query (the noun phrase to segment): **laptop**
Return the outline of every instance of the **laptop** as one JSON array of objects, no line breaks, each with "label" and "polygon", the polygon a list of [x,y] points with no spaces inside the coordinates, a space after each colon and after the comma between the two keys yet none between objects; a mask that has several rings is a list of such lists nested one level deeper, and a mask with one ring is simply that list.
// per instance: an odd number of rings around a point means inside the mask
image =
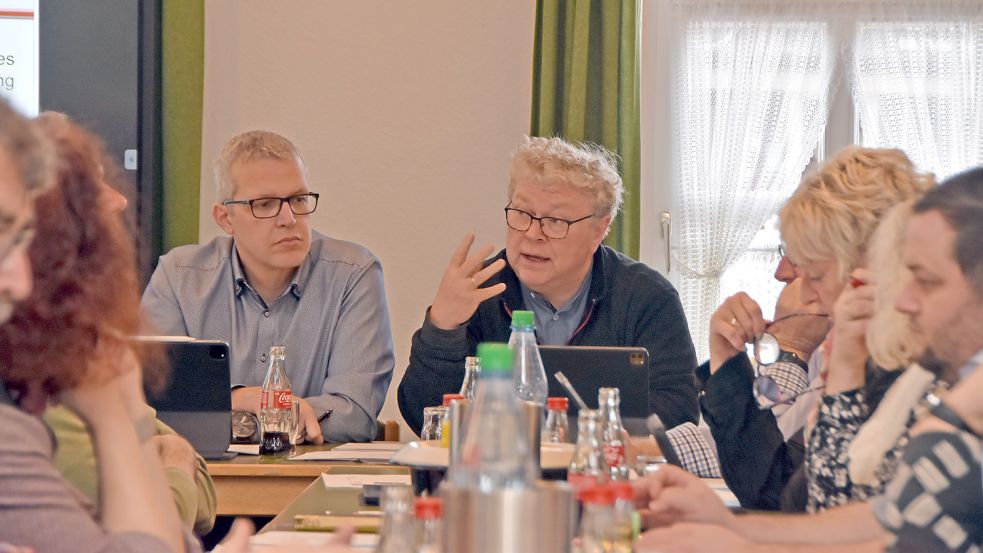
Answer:
[{"label": "laptop", "polygon": [[[553,397],[571,397],[555,376],[556,371],[562,372],[589,408],[598,409],[598,389],[605,387],[614,387],[620,390],[620,411],[624,427],[631,435],[648,435],[644,420],[650,415],[649,405],[648,351],[642,347],[568,346],[539,346],[548,382],[548,396]],[[568,414],[572,430],[576,425],[579,407],[574,399],[570,398]]]},{"label": "laptop", "polygon": [[170,370],[168,382],[165,388],[158,392],[146,390],[148,403],[157,410],[157,417],[191,443],[197,452],[206,459],[219,459],[231,457],[227,453],[231,437],[231,398],[229,345],[225,342],[212,340],[198,340],[181,337],[138,337],[140,341],[160,343],[166,352]]}]

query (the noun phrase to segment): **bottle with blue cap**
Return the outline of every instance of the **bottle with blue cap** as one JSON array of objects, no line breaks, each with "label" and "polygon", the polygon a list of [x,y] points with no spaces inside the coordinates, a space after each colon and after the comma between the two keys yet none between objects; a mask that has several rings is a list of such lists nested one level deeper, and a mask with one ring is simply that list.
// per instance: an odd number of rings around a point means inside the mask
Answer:
[{"label": "bottle with blue cap", "polygon": [[530,447],[522,406],[514,391],[512,382],[513,352],[505,343],[483,343],[478,345],[477,352],[482,369],[478,382],[476,396],[466,422],[459,460],[450,467],[450,477],[455,486],[484,493],[505,489],[523,489],[533,485],[538,473]]},{"label": "bottle with blue cap", "polygon": [[517,310],[512,312],[512,332],[509,342],[509,346],[513,351],[515,356],[514,375],[514,383],[515,391],[519,399],[536,403],[545,407],[548,391],[548,383],[542,360],[539,351],[535,333],[534,312]]}]

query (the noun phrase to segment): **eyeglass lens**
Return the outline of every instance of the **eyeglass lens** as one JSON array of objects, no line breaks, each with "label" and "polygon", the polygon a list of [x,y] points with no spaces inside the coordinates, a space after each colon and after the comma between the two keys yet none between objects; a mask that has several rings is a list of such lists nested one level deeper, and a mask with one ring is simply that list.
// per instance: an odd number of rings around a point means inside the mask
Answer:
[{"label": "eyeglass lens", "polygon": [[280,212],[284,203],[288,204],[292,212],[297,215],[302,215],[311,213],[316,209],[317,199],[314,195],[304,194],[285,198],[260,198],[256,199],[251,202],[251,207],[253,215],[258,218],[269,218],[276,217]]},{"label": "eyeglass lens", "polygon": [[[543,234],[551,238],[560,239],[566,237],[569,229],[569,222],[560,219],[549,217],[538,218]],[[506,209],[506,217],[508,226],[514,230],[523,232],[529,229],[535,219],[529,214],[520,210],[514,209]]]}]

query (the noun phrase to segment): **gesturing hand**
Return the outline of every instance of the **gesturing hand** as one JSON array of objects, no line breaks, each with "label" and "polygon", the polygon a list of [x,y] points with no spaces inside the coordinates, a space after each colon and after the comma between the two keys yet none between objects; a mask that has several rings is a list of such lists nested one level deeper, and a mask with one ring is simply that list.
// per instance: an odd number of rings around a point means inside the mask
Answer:
[{"label": "gesturing hand", "polygon": [[482,269],[482,262],[495,250],[490,244],[478,249],[473,255],[468,255],[475,238],[474,233],[468,233],[456,249],[444,273],[430,310],[430,322],[439,329],[451,330],[465,323],[474,313],[480,303],[505,291],[506,286],[503,282],[484,288],[480,287],[486,280],[503,269],[506,262],[500,258]]}]

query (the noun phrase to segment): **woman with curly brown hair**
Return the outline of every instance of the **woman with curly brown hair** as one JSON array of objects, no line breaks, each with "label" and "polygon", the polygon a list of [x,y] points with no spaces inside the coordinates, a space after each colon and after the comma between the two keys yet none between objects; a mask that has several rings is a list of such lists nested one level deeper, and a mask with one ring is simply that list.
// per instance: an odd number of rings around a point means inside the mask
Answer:
[{"label": "woman with curly brown hair", "polygon": [[[54,140],[57,161],[52,181],[54,186],[37,197],[33,210],[28,201],[14,216],[30,218],[36,212],[35,239],[26,253],[35,272],[33,291],[29,276],[20,278],[19,287],[0,279],[0,294],[18,302],[10,319],[0,327],[0,445],[0,540],[42,551],[185,551],[199,548],[183,531],[153,443],[147,441],[155,429],[143,397],[140,366],[126,338],[137,330],[139,300],[133,247],[119,217],[105,206],[99,141],[76,127]],[[54,443],[48,430],[38,417],[50,400],[65,405],[86,422],[98,457],[100,509],[97,518],[90,504],[59,475],[52,461]],[[15,204],[6,199],[23,194],[30,177],[11,161],[39,157],[45,146],[34,128],[0,102],[0,181],[6,210]],[[7,145],[29,135],[31,144],[17,152]],[[0,227],[0,241],[6,240],[5,229]]]}]

